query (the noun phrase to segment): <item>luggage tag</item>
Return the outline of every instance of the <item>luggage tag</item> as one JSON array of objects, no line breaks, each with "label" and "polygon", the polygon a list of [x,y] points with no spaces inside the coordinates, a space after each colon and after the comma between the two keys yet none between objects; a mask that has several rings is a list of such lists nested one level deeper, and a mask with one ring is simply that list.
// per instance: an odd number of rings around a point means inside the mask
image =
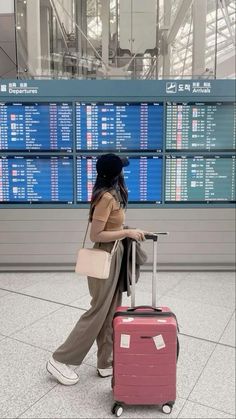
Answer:
[{"label": "luggage tag", "polygon": [[157,350],[159,350],[165,348],[166,346],[162,335],[156,335],[158,336],[154,336],[153,339]]},{"label": "luggage tag", "polygon": [[120,347],[123,348],[129,349],[130,347],[130,335],[125,334],[121,334],[120,341]]}]

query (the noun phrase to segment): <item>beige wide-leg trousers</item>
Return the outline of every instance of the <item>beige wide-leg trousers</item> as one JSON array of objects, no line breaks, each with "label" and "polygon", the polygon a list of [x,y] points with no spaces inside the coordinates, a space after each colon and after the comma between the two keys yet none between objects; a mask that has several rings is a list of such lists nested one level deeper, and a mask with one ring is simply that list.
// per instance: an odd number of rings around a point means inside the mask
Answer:
[{"label": "beige wide-leg trousers", "polygon": [[[121,305],[122,298],[122,294],[119,289],[118,285],[118,281],[123,253],[123,245],[121,241],[112,259],[110,274],[108,279],[100,279],[88,277],[88,281],[89,291],[92,298],[91,303],[91,307],[87,312],[83,314],[66,340],[53,354],[54,359],[65,364],[80,365],[96,339],[98,349],[97,356],[97,368],[106,368],[112,365],[113,339],[112,320],[117,306]],[[96,243],[94,247],[98,247],[110,252],[114,243]]]}]

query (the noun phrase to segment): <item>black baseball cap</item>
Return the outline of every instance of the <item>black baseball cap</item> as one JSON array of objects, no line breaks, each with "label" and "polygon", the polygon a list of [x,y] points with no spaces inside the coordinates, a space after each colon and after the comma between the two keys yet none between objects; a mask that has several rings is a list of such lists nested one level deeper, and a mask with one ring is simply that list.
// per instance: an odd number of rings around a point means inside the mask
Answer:
[{"label": "black baseball cap", "polygon": [[129,165],[129,161],[127,157],[123,156],[122,157],[118,156],[117,155],[112,153],[108,153],[103,155],[99,157],[96,164],[96,168],[98,175],[102,177],[111,179],[114,178],[120,174],[123,168]]}]

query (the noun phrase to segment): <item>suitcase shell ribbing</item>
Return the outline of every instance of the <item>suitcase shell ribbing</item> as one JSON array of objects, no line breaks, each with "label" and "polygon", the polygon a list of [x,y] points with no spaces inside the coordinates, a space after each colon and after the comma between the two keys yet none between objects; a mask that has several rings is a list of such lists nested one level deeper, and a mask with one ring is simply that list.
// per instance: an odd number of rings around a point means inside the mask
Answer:
[{"label": "suitcase shell ribbing", "polygon": [[[176,396],[176,370],[177,348],[177,327],[175,317],[162,317],[154,314],[153,317],[132,317],[132,313],[125,315],[114,317],[114,341],[113,392],[115,400],[127,404],[139,405],[154,404],[158,405],[168,402],[174,403]],[[117,311],[122,312],[126,311],[126,307],[120,307]],[[162,307],[162,311],[170,312],[169,307]],[[138,311],[143,312],[148,310],[139,309]],[[157,339],[157,345],[153,338]]]},{"label": "suitcase shell ribbing", "polygon": [[151,307],[144,306],[135,308],[121,307],[117,308],[113,321],[113,376],[112,380],[113,394],[115,402],[112,411],[116,414],[115,406],[121,407],[122,404],[133,405],[155,405],[170,406],[170,410],[165,412],[169,414],[176,399],[176,369],[178,348],[177,347],[177,322],[175,316],[168,307],[160,307],[156,310]]}]

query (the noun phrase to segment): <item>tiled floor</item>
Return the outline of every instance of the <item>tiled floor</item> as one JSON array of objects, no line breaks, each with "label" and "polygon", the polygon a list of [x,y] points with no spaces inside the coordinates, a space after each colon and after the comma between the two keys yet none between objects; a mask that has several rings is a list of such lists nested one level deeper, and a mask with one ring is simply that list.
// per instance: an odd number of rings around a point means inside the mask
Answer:
[{"label": "tiled floor", "polygon": [[[96,374],[96,345],[92,347],[82,366],[76,369],[80,376],[79,384],[67,388],[57,383],[45,370],[45,364],[50,354],[65,338],[81,315],[89,306],[90,298],[88,292],[86,280],[71,273],[32,273],[0,273],[0,418],[113,418],[110,410],[113,403],[110,379],[101,379]],[[235,272],[160,272],[158,286],[158,304],[169,306],[177,315],[180,327],[180,355],[178,365],[177,399],[172,412],[168,417],[156,406],[125,407],[122,417],[133,418],[160,418],[164,417],[177,418],[235,418]],[[136,304],[149,304],[151,299],[151,273],[143,271],[137,289]],[[124,304],[130,304],[130,300],[124,295]]]}]

